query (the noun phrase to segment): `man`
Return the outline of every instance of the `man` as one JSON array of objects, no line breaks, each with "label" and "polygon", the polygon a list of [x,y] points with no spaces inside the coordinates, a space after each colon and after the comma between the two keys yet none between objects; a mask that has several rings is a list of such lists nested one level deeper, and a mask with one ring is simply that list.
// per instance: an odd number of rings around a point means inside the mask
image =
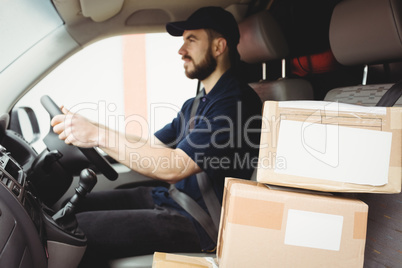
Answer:
[{"label": "man", "polygon": [[[62,108],[64,115],[55,116],[51,122],[53,129],[66,143],[82,147],[99,147],[112,157],[134,170],[151,178],[174,184],[174,188],[190,197],[207,213],[208,209],[195,175],[203,172],[221,206],[225,177],[250,178],[256,164],[261,124],[261,101],[255,92],[246,84],[236,79],[236,68],[240,60],[237,50],[239,39],[239,32],[236,21],[230,13],[219,7],[206,7],[198,10],[185,21],[168,23],[166,29],[172,36],[182,36],[184,43],[179,52],[184,62],[185,73],[190,78],[200,80],[204,88],[198,96],[185,102],[180,113],[173,121],[154,134],[155,138],[144,140],[140,138],[126,135],[92,123],[80,116],[71,113],[66,109]],[[134,255],[151,254],[155,251],[174,252],[188,252],[213,251],[216,246],[216,240],[193,215],[190,210],[178,204],[168,188],[163,187],[138,187],[131,189],[90,193],[76,219],[88,238],[88,247],[82,266],[93,261]],[[148,161],[131,162],[130,154],[135,154]],[[161,159],[166,165],[159,165]]]}]

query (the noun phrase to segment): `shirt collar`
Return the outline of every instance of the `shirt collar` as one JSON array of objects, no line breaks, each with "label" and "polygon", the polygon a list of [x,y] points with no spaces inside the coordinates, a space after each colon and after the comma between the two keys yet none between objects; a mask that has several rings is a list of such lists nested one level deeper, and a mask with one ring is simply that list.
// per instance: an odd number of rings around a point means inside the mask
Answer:
[{"label": "shirt collar", "polygon": [[[223,74],[214,86],[209,93],[203,96],[207,99],[210,100],[219,96],[223,94],[227,94],[226,92],[228,91],[230,87],[227,85],[231,84],[228,82],[233,79],[232,73],[230,69]],[[204,93],[205,94],[205,90],[203,87]]]}]

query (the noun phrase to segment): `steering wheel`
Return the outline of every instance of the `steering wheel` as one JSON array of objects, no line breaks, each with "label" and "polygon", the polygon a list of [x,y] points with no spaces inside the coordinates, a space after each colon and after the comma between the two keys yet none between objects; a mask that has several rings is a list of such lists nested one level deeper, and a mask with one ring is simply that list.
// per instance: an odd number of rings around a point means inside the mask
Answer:
[{"label": "steering wheel", "polygon": [[[63,141],[59,139],[57,134],[51,129],[48,135],[44,138],[44,142],[49,150],[57,150],[62,156],[59,162],[64,166],[66,170],[76,172],[80,172],[85,166],[85,160],[87,160],[91,163],[106,177],[110,180],[117,180],[118,174],[107,160],[94,148],[82,148],[67,144]],[[41,97],[41,103],[46,110],[49,114],[51,118],[62,113],[60,109],[52,99],[49,96],[45,95]]]}]

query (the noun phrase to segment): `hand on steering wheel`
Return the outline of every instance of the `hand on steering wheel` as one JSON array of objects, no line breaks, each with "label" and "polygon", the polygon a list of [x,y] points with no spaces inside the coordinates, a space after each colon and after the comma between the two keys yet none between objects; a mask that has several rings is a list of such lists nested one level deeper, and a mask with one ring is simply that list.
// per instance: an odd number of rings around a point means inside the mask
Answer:
[{"label": "hand on steering wheel", "polygon": [[[58,135],[51,130],[47,137],[44,140],[45,143],[50,150],[57,150],[63,154],[63,157],[70,156],[70,158],[74,158],[70,155],[75,155],[80,152],[106,177],[110,180],[117,180],[118,174],[107,160],[94,148],[85,148],[73,146],[67,144],[63,141],[59,139]],[[60,109],[55,103],[49,96],[46,95],[41,97],[41,102],[43,106],[47,111],[52,118],[63,113]]]},{"label": "hand on steering wheel", "polygon": [[99,138],[100,132],[98,127],[94,124],[84,117],[77,113],[72,113],[64,107],[62,107],[61,110],[63,114],[54,116],[51,122],[51,126],[53,127],[53,131],[58,134],[60,139],[65,141],[66,144],[71,144],[80,147],[87,148],[100,146],[99,142]]}]

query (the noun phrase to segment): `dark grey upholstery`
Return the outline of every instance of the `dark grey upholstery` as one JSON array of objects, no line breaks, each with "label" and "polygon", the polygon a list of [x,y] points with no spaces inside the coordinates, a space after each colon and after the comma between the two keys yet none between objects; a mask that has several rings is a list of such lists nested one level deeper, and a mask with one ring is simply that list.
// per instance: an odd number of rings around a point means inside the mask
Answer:
[{"label": "dark grey upholstery", "polygon": [[250,85],[256,92],[260,97],[261,101],[272,100],[278,101],[297,100],[311,100],[314,98],[313,94],[313,90],[311,84],[307,80],[292,78],[281,78],[274,81],[262,81],[255,83],[251,83]]},{"label": "dark grey upholstery", "polygon": [[[362,86],[362,85],[346,87],[339,88],[333,89],[326,94],[325,101],[337,101],[343,103],[355,104],[359,105],[370,106],[375,106],[384,94],[393,84],[377,84],[373,85],[368,85]],[[394,106],[397,107],[402,107],[402,98],[400,98]]]},{"label": "dark grey upholstery", "polygon": [[243,61],[249,63],[259,63],[277,59],[285,58],[289,53],[288,45],[284,36],[278,24],[268,11],[264,11],[249,17],[239,23],[240,39],[238,47],[238,50]]},{"label": "dark grey upholstery", "polygon": [[351,0],[340,2],[334,9],[331,19],[329,36],[330,40],[330,45],[335,57],[340,64],[349,65],[383,63],[391,60],[402,59],[402,1],[398,0]]},{"label": "dark grey upholstery", "polygon": [[[242,60],[248,63],[261,63],[273,60],[278,60],[286,58],[289,54],[289,49],[282,31],[277,23],[267,10],[253,15],[247,18],[239,24],[239,28],[241,36],[238,48]],[[294,100],[310,100],[314,99],[313,89],[311,84],[307,80],[284,77],[273,81],[264,80],[254,83],[249,84],[257,93],[260,97],[262,101],[271,100],[277,101]]]}]

